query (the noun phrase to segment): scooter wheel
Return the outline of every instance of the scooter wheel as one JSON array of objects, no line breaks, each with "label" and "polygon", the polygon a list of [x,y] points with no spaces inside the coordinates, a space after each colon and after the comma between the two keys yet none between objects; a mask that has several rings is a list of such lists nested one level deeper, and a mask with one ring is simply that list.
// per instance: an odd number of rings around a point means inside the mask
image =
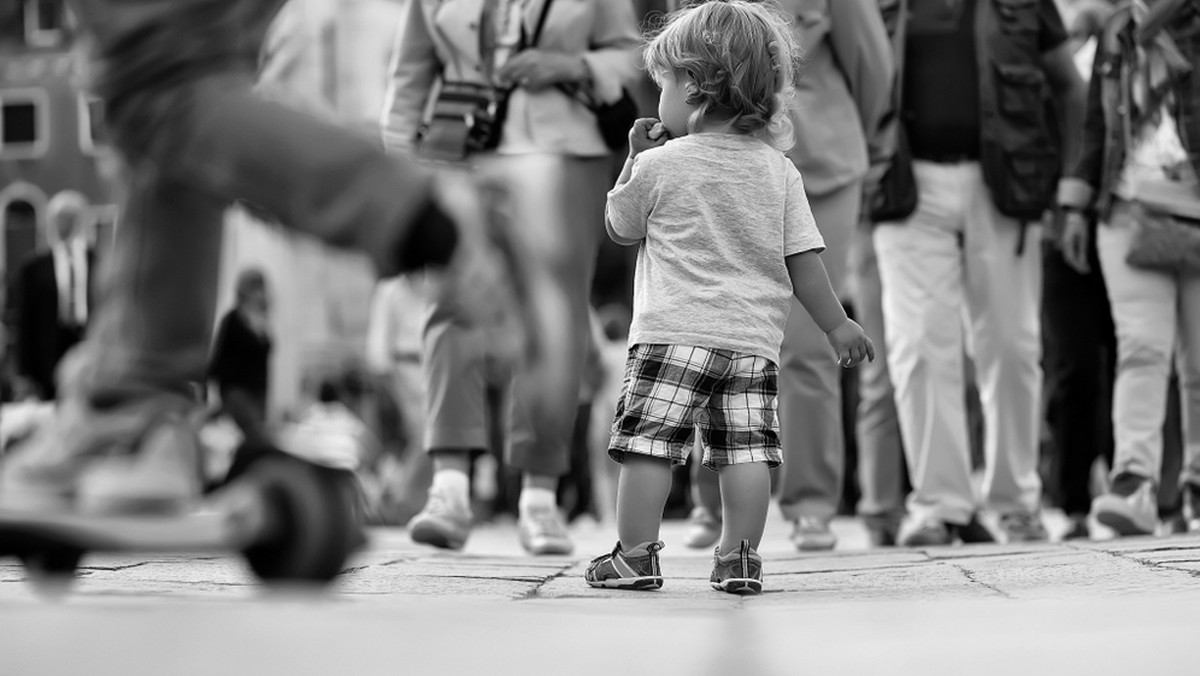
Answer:
[{"label": "scooter wheel", "polygon": [[300,460],[283,456],[273,456],[257,461],[243,480],[255,482],[269,513],[272,532],[260,542],[246,549],[243,554],[254,573],[264,582],[304,582],[327,583],[340,573],[349,555],[357,545],[361,530],[352,506],[347,503],[337,482],[342,477],[336,471],[314,466]]},{"label": "scooter wheel", "polygon": [[69,590],[74,581],[76,572],[84,553],[82,550],[68,547],[41,549],[23,554],[20,558],[31,582],[40,593],[49,596],[60,596]]}]

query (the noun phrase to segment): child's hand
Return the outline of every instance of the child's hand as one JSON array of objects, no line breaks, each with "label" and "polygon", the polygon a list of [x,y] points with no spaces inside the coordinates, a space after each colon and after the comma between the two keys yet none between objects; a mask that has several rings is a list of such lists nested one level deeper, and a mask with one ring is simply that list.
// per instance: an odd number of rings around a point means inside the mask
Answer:
[{"label": "child's hand", "polygon": [[864,359],[873,361],[875,357],[874,345],[859,325],[852,320],[848,319],[826,335],[835,352],[838,364],[844,368],[851,368],[861,363]]},{"label": "child's hand", "polygon": [[630,158],[634,157],[642,151],[663,145],[669,140],[669,135],[664,125],[655,118],[639,118],[634,123],[629,133]]}]

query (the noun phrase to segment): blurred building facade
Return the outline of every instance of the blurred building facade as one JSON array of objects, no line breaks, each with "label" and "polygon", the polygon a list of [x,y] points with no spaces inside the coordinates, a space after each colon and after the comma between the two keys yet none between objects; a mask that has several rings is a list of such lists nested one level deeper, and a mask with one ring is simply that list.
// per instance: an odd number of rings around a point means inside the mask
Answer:
[{"label": "blurred building facade", "polygon": [[45,216],[45,205],[56,192],[69,189],[81,192],[89,199],[102,238],[112,233],[119,196],[119,163],[106,143],[99,105],[83,91],[79,62],[73,54],[74,37],[69,26],[63,0],[0,0],[0,233],[0,264],[6,281],[22,259],[45,244],[39,227]]}]

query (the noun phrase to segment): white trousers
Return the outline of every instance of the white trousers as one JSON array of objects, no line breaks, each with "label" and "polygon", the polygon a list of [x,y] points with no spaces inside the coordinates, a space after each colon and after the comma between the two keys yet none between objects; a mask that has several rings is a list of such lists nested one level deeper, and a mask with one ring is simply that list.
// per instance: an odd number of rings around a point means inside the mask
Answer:
[{"label": "white trousers", "polygon": [[1113,408],[1115,447],[1113,475],[1129,472],[1159,483],[1163,457],[1163,426],[1166,415],[1166,395],[1172,360],[1177,344],[1184,432],[1184,465],[1180,478],[1182,482],[1200,485],[1200,275],[1175,275],[1133,268],[1125,261],[1133,236],[1133,215],[1124,203],[1117,203],[1109,223],[1099,228],[1097,238],[1098,253],[1110,298],[1118,342],[1118,359]]},{"label": "white trousers", "polygon": [[916,162],[914,168],[919,190],[919,207],[906,223],[879,224],[874,235],[881,278],[889,367],[913,490],[907,503],[911,519],[965,524],[978,507],[972,486],[965,400],[963,353],[972,354],[986,427],[983,497],[987,507],[1000,514],[1038,510],[1042,483],[1037,472],[1041,383],[1039,306],[1041,290],[1040,226],[1032,223],[1026,227],[996,211],[977,163],[943,164]]}]

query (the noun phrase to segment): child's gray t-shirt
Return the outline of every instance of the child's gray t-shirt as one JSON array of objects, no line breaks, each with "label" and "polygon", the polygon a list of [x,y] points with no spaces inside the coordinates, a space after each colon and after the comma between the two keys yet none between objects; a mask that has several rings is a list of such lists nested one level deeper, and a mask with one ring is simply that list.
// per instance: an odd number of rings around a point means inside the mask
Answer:
[{"label": "child's gray t-shirt", "polygon": [[606,212],[612,238],[620,244],[640,244],[635,275],[633,320],[629,338],[629,345],[662,343],[726,349],[763,356],[777,364],[793,291],[784,258],[793,254],[824,249],[798,170],[784,154],[752,136],[702,132],[675,139],[660,147],[644,151],[635,158],[630,181],[609,191]]}]

